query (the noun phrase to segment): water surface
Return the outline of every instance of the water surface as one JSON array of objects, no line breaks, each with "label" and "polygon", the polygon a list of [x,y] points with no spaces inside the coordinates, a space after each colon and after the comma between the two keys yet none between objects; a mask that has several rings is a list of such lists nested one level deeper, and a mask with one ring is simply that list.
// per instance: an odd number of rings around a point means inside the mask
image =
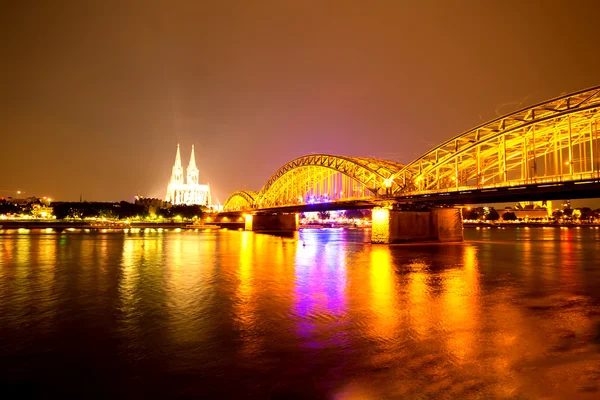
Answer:
[{"label": "water surface", "polygon": [[397,398],[519,398],[600,398],[600,230],[587,227],[566,229],[554,228],[466,229],[464,244],[370,245],[368,232],[345,230],[304,230],[289,238],[235,231],[201,232],[93,232],[0,231],[0,390],[49,398],[67,394],[80,397],[147,398],[312,398],[316,399]]}]

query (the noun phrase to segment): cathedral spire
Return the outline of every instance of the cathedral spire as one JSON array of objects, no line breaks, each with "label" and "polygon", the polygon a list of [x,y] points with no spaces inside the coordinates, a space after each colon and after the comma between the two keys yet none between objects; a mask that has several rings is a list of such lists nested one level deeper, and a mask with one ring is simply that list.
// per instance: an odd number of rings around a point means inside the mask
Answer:
[{"label": "cathedral spire", "polygon": [[183,170],[181,162],[180,149],[178,143],[177,148],[176,157],[174,165],[172,169],[171,183],[176,184],[183,184]]},{"label": "cathedral spire", "polygon": [[187,182],[188,184],[197,185],[198,183],[198,179],[199,171],[196,165],[195,158],[194,147],[192,144],[191,156],[188,167],[187,168]]},{"label": "cathedral spire", "polygon": [[191,169],[197,169],[195,159],[194,145],[192,145],[191,156],[190,161],[188,166],[188,170]]},{"label": "cathedral spire", "polygon": [[180,151],[180,147],[178,143],[177,145],[176,159],[175,161],[174,168],[180,168],[182,167],[181,160]]}]

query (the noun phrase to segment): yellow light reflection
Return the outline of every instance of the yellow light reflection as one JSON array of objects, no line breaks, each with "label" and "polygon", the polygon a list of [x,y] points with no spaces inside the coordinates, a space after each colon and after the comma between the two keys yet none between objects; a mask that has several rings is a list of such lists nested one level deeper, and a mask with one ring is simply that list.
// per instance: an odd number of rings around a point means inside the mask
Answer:
[{"label": "yellow light reflection", "polygon": [[126,320],[132,319],[136,315],[135,310],[135,304],[134,299],[138,274],[136,266],[138,261],[141,257],[141,243],[142,242],[130,239],[126,239],[123,244],[121,267],[121,280],[119,284],[119,294]]},{"label": "yellow light reflection", "polygon": [[370,280],[371,290],[371,309],[375,315],[373,326],[374,331],[379,338],[389,338],[393,337],[398,321],[395,312],[396,292],[395,288],[394,273],[391,261],[390,252],[390,248],[386,246],[373,246],[371,253]]},{"label": "yellow light reflection", "polygon": [[461,363],[467,362],[474,354],[479,322],[478,316],[479,306],[479,294],[477,249],[473,246],[464,246],[463,269],[453,269],[444,274],[443,315],[443,324],[448,333],[445,335],[447,348],[455,358],[456,362]]},{"label": "yellow light reflection", "polygon": [[408,289],[410,302],[408,308],[410,326],[415,332],[417,337],[423,337],[427,335],[428,331],[433,323],[431,319],[431,311],[429,308],[431,304],[430,296],[427,281],[427,266],[425,263],[416,261],[409,265],[411,272],[409,275]]},{"label": "yellow light reflection", "polygon": [[253,290],[252,285],[252,262],[251,239],[254,235],[250,232],[245,232],[241,234],[240,257],[238,276],[240,281],[238,288],[238,294],[243,303],[251,299],[251,295]]},{"label": "yellow light reflection", "polygon": [[239,282],[236,292],[236,296],[237,300],[234,309],[237,323],[244,339],[241,351],[243,355],[250,357],[258,352],[261,346],[261,342],[255,332],[257,321],[256,308],[255,275],[253,260],[253,256],[254,240],[258,237],[251,232],[241,232],[238,276]]}]

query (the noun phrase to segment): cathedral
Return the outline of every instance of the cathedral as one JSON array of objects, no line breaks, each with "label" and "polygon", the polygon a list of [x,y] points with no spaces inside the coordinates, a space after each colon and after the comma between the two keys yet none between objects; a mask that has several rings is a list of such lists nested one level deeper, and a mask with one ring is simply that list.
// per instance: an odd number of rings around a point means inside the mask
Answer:
[{"label": "cathedral", "polygon": [[170,181],[167,188],[166,201],[174,205],[200,205],[209,206],[211,202],[210,188],[208,184],[198,184],[199,175],[199,171],[196,166],[194,150],[194,146],[192,144],[191,157],[186,171],[187,173],[186,180],[184,184],[184,171],[182,166],[179,145],[178,143],[175,163],[173,167]]}]

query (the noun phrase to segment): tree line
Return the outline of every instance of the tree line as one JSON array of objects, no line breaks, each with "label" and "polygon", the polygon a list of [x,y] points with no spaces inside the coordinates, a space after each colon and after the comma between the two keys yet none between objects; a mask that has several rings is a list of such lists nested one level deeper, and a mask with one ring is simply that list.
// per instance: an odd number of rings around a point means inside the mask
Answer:
[{"label": "tree line", "polygon": [[[120,219],[146,218],[150,215],[148,210],[144,205],[130,203],[125,201],[116,203],[108,202],[52,202],[54,216],[58,219],[73,219],[96,218]],[[204,207],[197,205],[179,205],[163,208],[158,208],[155,216],[170,219],[180,217],[183,219],[190,219],[202,217]]]}]

